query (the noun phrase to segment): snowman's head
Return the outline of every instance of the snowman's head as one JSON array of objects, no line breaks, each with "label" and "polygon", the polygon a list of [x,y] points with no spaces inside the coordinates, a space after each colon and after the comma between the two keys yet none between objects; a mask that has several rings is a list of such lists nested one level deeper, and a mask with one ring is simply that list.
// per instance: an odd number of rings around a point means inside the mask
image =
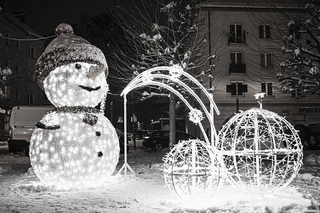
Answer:
[{"label": "snowman's head", "polygon": [[49,100],[56,106],[96,106],[107,92],[107,87],[106,78],[108,74],[108,69],[104,54],[100,49],[92,45],[86,40],[73,34],[73,30],[71,26],[67,24],[60,24],[56,29],[57,38],[56,38],[49,44],[44,52],[39,58],[36,64],[36,71],[39,85],[45,92]]},{"label": "snowman's head", "polygon": [[108,87],[106,80],[105,73],[101,71],[97,65],[90,64],[85,62],[74,62],[64,65],[60,66],[50,72],[43,82],[45,93],[51,103],[57,107],[66,106],[88,106],[93,107],[99,104],[99,103],[106,93],[107,93]]}]

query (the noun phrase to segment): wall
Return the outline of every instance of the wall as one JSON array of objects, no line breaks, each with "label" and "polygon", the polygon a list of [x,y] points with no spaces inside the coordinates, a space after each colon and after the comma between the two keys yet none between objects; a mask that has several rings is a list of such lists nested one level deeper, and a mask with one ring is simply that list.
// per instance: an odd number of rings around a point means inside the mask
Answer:
[{"label": "wall", "polygon": [[[242,8],[240,4],[228,5],[221,3],[219,7],[212,4],[201,11],[199,18],[203,23],[199,29],[199,33],[198,37],[201,39],[205,38],[209,41],[205,51],[209,54],[214,54],[216,58],[206,64],[196,71],[198,73],[207,69],[214,64],[215,68],[211,72],[213,79],[203,77],[203,85],[207,88],[214,87],[214,99],[220,111],[221,115],[215,115],[215,126],[218,131],[224,121],[236,111],[236,102],[237,96],[227,92],[226,85],[237,82],[247,85],[247,91],[238,96],[239,110],[246,110],[252,107],[259,107],[253,95],[262,91],[262,83],[272,83],[272,94],[267,95],[263,101],[263,108],[273,111],[281,115],[286,116],[287,120],[293,124],[300,123],[306,124],[316,122],[320,122],[319,101],[319,97],[313,96],[307,96],[297,99],[290,94],[286,94],[282,93],[281,88],[277,80],[276,76],[280,68],[279,64],[285,57],[281,50],[283,44],[281,39],[282,33],[288,33],[287,22],[288,24],[288,16],[297,13],[297,10],[277,9],[272,9],[259,5],[244,5]],[[229,73],[231,58],[231,53],[242,53],[242,61],[246,67],[246,73]],[[241,25],[241,36],[242,42],[236,43],[230,43],[230,25]],[[259,38],[259,25],[270,26],[270,38]],[[261,66],[261,54],[270,54],[271,62],[267,67]],[[204,121],[207,129],[210,123]]]}]

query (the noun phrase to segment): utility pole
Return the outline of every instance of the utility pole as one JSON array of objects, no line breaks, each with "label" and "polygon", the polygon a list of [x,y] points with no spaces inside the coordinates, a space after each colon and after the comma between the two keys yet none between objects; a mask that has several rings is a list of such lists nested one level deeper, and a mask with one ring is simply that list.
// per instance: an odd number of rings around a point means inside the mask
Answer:
[{"label": "utility pole", "polygon": [[226,91],[231,93],[232,95],[236,95],[236,113],[240,112],[239,111],[239,95],[242,95],[243,93],[248,91],[247,85],[243,85],[242,83],[238,83],[238,81],[235,82],[237,83],[233,83],[230,85],[226,85]]},{"label": "utility pole", "polygon": [[176,99],[175,95],[171,92],[169,98],[170,98],[169,109],[169,117],[170,115],[169,122],[170,127],[169,142],[169,148],[172,149],[174,144],[176,140],[176,126],[175,109]]},{"label": "utility pole", "polygon": [[239,94],[238,81],[236,81],[236,113],[240,112],[239,111]]}]

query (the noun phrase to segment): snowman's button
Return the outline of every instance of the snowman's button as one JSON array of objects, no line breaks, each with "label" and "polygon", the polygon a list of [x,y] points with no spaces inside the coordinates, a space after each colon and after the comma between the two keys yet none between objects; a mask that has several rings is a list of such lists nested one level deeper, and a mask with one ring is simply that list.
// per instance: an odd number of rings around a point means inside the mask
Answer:
[{"label": "snowman's button", "polygon": [[96,136],[101,136],[101,132],[100,131],[96,131]]},{"label": "snowman's button", "polygon": [[103,155],[102,151],[99,151],[98,153],[98,157],[102,157]]},{"label": "snowman's button", "polygon": [[75,66],[77,69],[81,69],[81,65],[77,63]]}]

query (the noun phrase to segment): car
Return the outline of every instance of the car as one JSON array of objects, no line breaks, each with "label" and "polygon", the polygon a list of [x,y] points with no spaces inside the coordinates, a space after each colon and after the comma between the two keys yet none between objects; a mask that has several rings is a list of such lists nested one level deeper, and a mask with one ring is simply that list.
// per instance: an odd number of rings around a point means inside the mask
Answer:
[{"label": "car", "polygon": [[43,116],[48,112],[54,109],[54,105],[49,105],[45,106],[14,106],[11,111],[9,127],[9,134],[10,136],[8,140],[8,144],[9,152],[23,152],[25,156],[29,156],[29,150],[30,140],[33,132],[36,127],[37,122],[42,119]]},{"label": "car", "polygon": [[[134,131],[135,139],[139,140],[142,139],[143,139],[143,137],[149,132],[145,130],[136,130]],[[132,134],[132,131],[129,132]]]},{"label": "car", "polygon": [[[144,137],[142,144],[144,147],[153,149],[153,150],[157,151],[157,150],[169,147],[169,130],[155,130]],[[176,144],[181,140],[195,139],[195,137],[191,135],[181,131],[176,131],[176,139],[175,144]]]}]

